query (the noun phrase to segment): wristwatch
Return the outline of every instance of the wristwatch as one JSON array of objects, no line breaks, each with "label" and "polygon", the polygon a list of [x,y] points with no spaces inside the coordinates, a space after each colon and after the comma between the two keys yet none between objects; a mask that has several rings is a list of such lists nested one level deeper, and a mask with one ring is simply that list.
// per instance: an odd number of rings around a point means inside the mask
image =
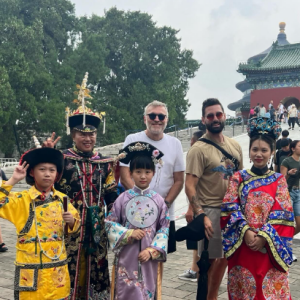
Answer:
[{"label": "wristwatch", "polygon": [[172,204],[169,202],[168,201],[164,201],[167,207],[170,208]]}]

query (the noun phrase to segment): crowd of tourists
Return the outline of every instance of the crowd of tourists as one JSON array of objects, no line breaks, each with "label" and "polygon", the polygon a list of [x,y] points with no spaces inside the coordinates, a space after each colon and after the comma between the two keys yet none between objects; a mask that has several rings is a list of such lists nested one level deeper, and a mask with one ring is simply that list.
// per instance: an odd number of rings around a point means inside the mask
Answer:
[{"label": "crowd of tourists", "polygon": [[287,123],[289,127],[289,130],[294,130],[296,123],[298,126],[300,131],[300,110],[299,108],[297,109],[296,105],[292,103],[286,107],[281,101],[278,105],[276,110],[273,105],[273,100],[271,100],[267,110],[263,103],[261,104],[257,103],[257,106],[251,108],[249,114],[249,118],[256,117],[265,117],[270,118],[277,121],[281,123]]},{"label": "crowd of tourists", "polygon": [[[153,101],[144,108],[145,131],[127,136],[122,149],[116,158],[105,157],[94,149],[101,116],[87,107],[82,96],[89,92],[86,87],[87,75],[81,86],[79,97],[80,106],[74,111],[68,110],[67,122],[73,141],[73,147],[62,151],[55,149],[60,137],[55,139],[55,133],[41,145],[34,138],[36,147],[24,153],[10,178],[2,181],[0,189],[0,217],[8,220],[15,225],[17,232],[14,291],[16,299],[84,299],[88,300],[125,299],[162,299],[163,266],[168,254],[176,251],[176,241],[187,240],[187,248],[193,250],[193,262],[190,270],[178,276],[183,279],[197,281],[199,270],[197,263],[203,251],[208,251],[210,266],[207,273],[206,289],[198,291],[198,295],[204,293],[206,299],[217,299],[220,285],[227,267],[228,271],[228,299],[290,299],[289,269],[293,261],[292,246],[293,236],[300,231],[300,195],[299,191],[300,157],[300,141],[291,141],[283,130],[281,140],[281,117],[277,120],[262,109],[254,114],[248,123],[249,147],[249,157],[253,164],[250,170],[244,170],[242,148],[236,141],[222,134],[226,118],[223,106],[218,99],[212,98],[205,100],[202,107],[202,122],[207,130],[194,133],[185,164],[181,144],[178,139],[164,133],[168,120],[168,108],[163,102]],[[190,205],[186,214],[187,226],[175,231],[174,201],[184,187]],[[13,186],[23,179],[32,187],[28,190],[12,192]],[[110,274],[107,256],[108,247],[112,250],[115,257]],[[268,168],[274,153],[275,171]],[[0,238],[1,248],[6,247]],[[292,107],[289,114],[293,118]]]}]

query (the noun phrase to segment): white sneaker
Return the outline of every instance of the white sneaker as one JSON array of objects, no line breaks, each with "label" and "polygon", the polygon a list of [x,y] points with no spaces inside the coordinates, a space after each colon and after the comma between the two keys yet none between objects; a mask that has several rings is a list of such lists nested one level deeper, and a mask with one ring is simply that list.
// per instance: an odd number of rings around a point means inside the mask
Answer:
[{"label": "white sneaker", "polygon": [[179,279],[188,281],[197,282],[197,274],[196,272],[189,269],[190,270],[187,270],[183,273],[179,275],[178,274]]},{"label": "white sneaker", "polygon": [[297,262],[297,258],[294,254],[292,255],[293,261],[293,262]]}]

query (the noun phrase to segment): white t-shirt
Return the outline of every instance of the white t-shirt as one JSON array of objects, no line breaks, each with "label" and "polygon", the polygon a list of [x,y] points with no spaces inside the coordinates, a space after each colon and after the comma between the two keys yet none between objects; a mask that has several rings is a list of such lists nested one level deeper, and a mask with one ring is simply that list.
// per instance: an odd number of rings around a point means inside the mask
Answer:
[{"label": "white t-shirt", "polygon": [[282,103],[279,108],[280,115],[281,113],[282,115],[284,111],[284,107]]},{"label": "white t-shirt", "polygon": [[[182,146],[180,142],[177,138],[164,134],[163,138],[159,141],[155,141],[151,139],[146,135],[145,131],[144,131],[128,135],[125,140],[123,147],[124,147],[131,143],[139,141],[148,143],[152,145],[161,151],[164,155],[162,158],[163,164],[159,173],[157,165],[156,172],[150,184],[150,188],[157,192],[164,198],[166,197],[170,189],[174,183],[173,173],[178,172],[185,171],[185,165],[184,163]],[[170,216],[170,220],[175,220],[174,202],[169,210]],[[121,163],[120,166],[129,166]],[[160,178],[157,178],[158,174]]]}]

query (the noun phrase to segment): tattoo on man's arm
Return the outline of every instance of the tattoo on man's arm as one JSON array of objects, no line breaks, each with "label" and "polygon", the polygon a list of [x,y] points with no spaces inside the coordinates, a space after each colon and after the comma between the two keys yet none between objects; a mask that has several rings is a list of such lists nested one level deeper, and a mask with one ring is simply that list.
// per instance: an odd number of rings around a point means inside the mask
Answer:
[{"label": "tattoo on man's arm", "polygon": [[203,210],[202,207],[200,203],[200,199],[197,198],[195,194],[194,196],[192,196],[190,203],[192,207],[194,214],[197,214],[195,215],[199,214],[199,211]]}]

